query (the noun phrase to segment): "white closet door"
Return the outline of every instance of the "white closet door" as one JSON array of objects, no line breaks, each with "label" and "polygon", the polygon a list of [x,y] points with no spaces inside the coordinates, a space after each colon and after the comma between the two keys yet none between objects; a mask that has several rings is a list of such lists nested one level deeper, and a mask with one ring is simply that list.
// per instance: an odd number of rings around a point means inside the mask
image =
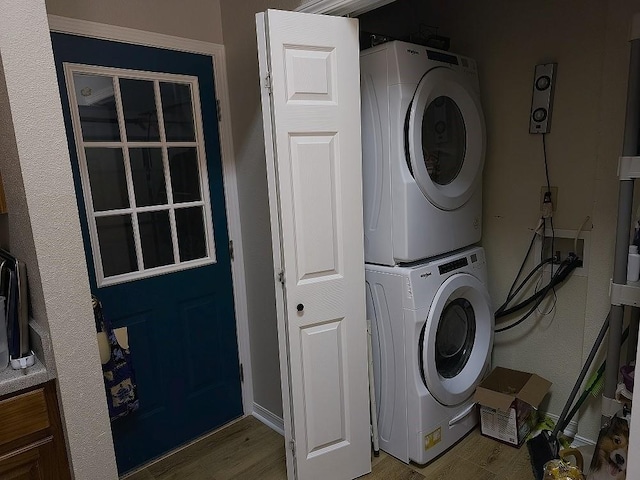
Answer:
[{"label": "white closet door", "polygon": [[352,19],[269,10],[257,18],[272,229],[276,275],[281,273],[282,289],[278,283],[279,336],[289,479],[351,479],[370,472],[370,452],[362,212],[358,23]]}]

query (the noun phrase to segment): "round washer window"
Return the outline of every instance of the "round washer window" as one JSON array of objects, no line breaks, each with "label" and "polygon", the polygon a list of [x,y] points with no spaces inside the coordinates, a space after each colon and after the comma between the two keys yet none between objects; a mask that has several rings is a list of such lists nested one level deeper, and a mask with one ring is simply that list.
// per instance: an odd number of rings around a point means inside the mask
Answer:
[{"label": "round washer window", "polygon": [[461,112],[455,101],[446,96],[439,96],[432,101],[425,110],[422,122],[422,146],[424,159],[427,169],[432,181],[440,185],[446,185],[452,182],[458,175],[462,168],[466,152],[466,132],[464,120]]},{"label": "round washer window", "polygon": [[456,298],[445,307],[439,321],[435,344],[436,367],[439,374],[445,378],[452,378],[462,371],[470,357],[476,334],[476,320],[474,310],[470,302],[463,298]]}]

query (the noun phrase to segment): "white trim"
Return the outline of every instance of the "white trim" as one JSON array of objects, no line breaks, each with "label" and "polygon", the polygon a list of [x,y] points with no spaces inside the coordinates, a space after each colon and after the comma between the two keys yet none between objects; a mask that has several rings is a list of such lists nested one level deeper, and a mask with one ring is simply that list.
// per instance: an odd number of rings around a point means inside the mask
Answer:
[{"label": "white trim", "polygon": [[584,446],[595,446],[596,442],[594,440],[578,435],[576,435],[571,445],[572,447],[576,448]]},{"label": "white trim", "polygon": [[[117,68],[85,65],[65,62],[64,68],[78,160],[82,181],[88,183],[83,186],[83,191],[92,192],[89,172],[79,110],[79,105],[76,93],[75,74],[103,76],[112,80],[120,140],[112,143],[122,152],[129,204],[127,208],[96,212],[93,203],[90,199],[84,199],[88,225],[95,227],[90,229],[90,238],[97,285],[100,288],[110,285],[142,279],[204,265],[216,263],[217,259],[209,191],[209,181],[204,140],[198,81],[197,77],[156,72],[152,73]],[[157,119],[160,136],[159,141],[162,156],[167,203],[138,208],[131,164],[128,136],[120,85],[120,78],[129,78],[145,80],[153,83]],[[200,200],[174,204],[173,189],[167,152],[170,147],[167,143],[166,138],[159,82],[169,83],[188,86],[190,90],[192,115],[198,168]],[[137,261],[137,269],[120,275],[105,277],[96,218],[130,214]],[[155,267],[147,268],[144,263],[144,255],[139,220],[139,213],[166,211],[170,221],[171,237],[174,263]],[[180,258],[177,227],[174,210],[188,207],[187,203],[202,210],[203,216],[206,250],[205,257],[182,262]]]},{"label": "white trim", "polygon": [[244,381],[242,387],[244,413],[251,412],[253,407],[253,391],[245,274],[241,229],[241,225],[234,151],[230,118],[230,106],[225,55],[225,47],[221,45],[178,37],[52,15],[47,15],[51,31],[121,42],[200,54],[211,56],[214,67],[214,81],[216,88],[216,95],[223,113],[219,123],[220,145],[222,160],[229,237],[234,243],[234,260],[231,265],[233,279],[239,359],[243,365]]},{"label": "white trim", "polygon": [[155,47],[214,56],[220,55],[224,50],[224,46],[222,45],[152,32],[105,24],[54,15],[48,15],[49,27],[51,32],[65,33],[87,37],[139,45]]},{"label": "white trim", "polygon": [[[262,12],[256,15],[256,26],[260,80],[262,113],[268,188],[274,274],[278,337],[279,360],[283,410],[283,433],[286,443],[296,440],[293,435],[292,393],[290,386],[290,364],[288,342],[288,325],[285,319],[285,305],[284,286],[280,284],[279,275],[285,276],[283,267],[279,200],[276,192],[278,187],[277,176],[277,169],[275,161],[275,145],[273,133],[273,115],[271,99],[271,95],[265,95],[264,90],[271,91],[270,77],[264,72],[270,72],[267,29],[267,14]],[[294,457],[291,450],[287,450],[286,457],[287,479],[297,478]]]},{"label": "white trim", "polygon": [[336,15],[339,16],[357,16],[374,9],[393,2],[395,0],[308,0],[293,11],[308,13]]},{"label": "white trim", "polygon": [[252,416],[284,437],[284,420],[260,405],[254,402],[253,407],[253,411]]},{"label": "white trim", "polygon": [[103,278],[99,286],[100,288],[158,276],[182,271],[205,266],[215,264],[216,262],[210,258],[202,258],[179,263],[180,264],[172,264],[150,268],[138,271],[121,274]]},{"label": "white trim", "polygon": [[[578,447],[587,445],[594,446],[596,442],[594,440],[578,435],[577,436],[578,428],[578,422],[572,419],[562,433],[569,438],[573,438],[571,445],[573,447]],[[543,414],[552,420],[553,420],[554,424],[559,420],[559,415],[548,413]]]}]

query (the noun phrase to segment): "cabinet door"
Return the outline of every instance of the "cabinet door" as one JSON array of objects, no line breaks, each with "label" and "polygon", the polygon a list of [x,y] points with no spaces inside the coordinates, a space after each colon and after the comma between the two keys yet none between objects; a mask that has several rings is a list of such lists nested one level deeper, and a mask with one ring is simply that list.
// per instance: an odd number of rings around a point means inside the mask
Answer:
[{"label": "cabinet door", "polygon": [[0,458],[0,478],[4,480],[43,480],[46,478],[58,478],[57,473],[57,466],[53,438],[51,437],[44,440],[19,451],[11,453]]}]

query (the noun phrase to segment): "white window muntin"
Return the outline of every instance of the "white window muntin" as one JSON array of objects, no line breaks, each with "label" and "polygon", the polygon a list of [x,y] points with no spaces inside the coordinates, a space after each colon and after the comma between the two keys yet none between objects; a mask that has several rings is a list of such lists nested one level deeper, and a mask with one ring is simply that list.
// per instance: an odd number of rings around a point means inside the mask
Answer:
[{"label": "white window muntin", "polygon": [[[65,63],[64,68],[84,199],[97,282],[98,287],[106,286],[216,263],[216,256],[204,138],[198,82],[196,77],[191,76]],[[82,133],[80,117],[73,76],[74,73],[112,77],[120,137],[120,141],[84,141]],[[95,212],[93,204],[85,147],[118,149],[122,150],[129,201],[129,208]],[[160,141],[128,141],[119,84],[119,78],[153,81],[158,125],[160,132]],[[131,215],[138,270],[127,273],[105,277],[98,237],[96,218],[128,214]],[[129,148],[161,148],[167,199],[167,204],[137,207],[129,156]],[[166,138],[159,86],[160,82],[190,85],[195,141],[167,141]],[[145,269],[142,254],[142,248],[137,213],[168,211],[169,216],[174,257],[174,264]],[[196,149],[199,177],[200,196],[201,200],[174,204],[168,157],[168,147],[191,147]],[[175,214],[175,210],[189,207],[202,207],[206,247],[206,257],[180,262]]]}]

